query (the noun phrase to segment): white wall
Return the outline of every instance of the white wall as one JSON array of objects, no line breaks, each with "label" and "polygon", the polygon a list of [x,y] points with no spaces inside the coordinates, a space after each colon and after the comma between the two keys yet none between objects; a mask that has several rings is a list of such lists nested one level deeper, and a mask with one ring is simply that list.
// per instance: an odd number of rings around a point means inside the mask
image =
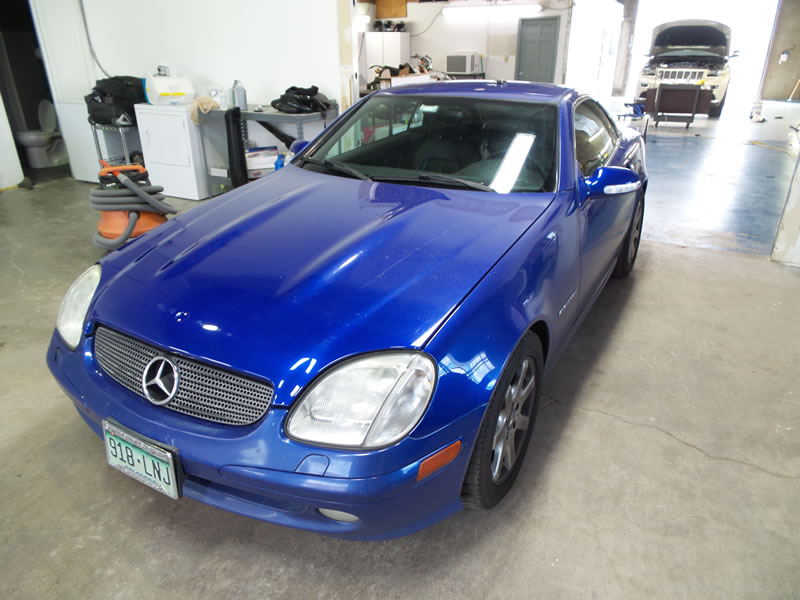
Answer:
[{"label": "white wall", "polygon": [[576,88],[601,100],[611,96],[621,27],[623,16],[623,6],[615,0],[593,0],[589,2],[584,1],[576,3],[573,10],[568,51],[566,85]]},{"label": "white wall", "polygon": [[2,99],[0,97],[0,188],[4,188],[16,185],[21,182],[23,178],[23,174],[18,157],[13,136]]},{"label": "white wall", "polygon": [[208,0],[138,0],[133,8],[129,0],[84,0],[91,34],[95,49],[106,70],[114,74],[145,75],[154,73],[158,64],[169,64],[173,75],[189,76],[198,93],[203,94],[211,87],[230,86],[235,78],[245,85],[250,103],[268,103],[291,85],[317,85],[322,92],[338,98],[338,58],[337,5],[329,0],[294,0],[290,1],[238,0],[234,3]]},{"label": "white wall", "polygon": [[741,55],[731,60],[731,81],[723,117],[736,112],[747,114],[758,93],[763,68],[768,50],[778,0],[760,0],[756,2],[734,2],[727,0],[640,0],[633,37],[631,67],[626,96],[632,99],[637,89],[639,75],[647,59],[645,55],[649,52],[653,28],[661,23],[682,19],[708,19],[723,23],[732,28],[732,42],[731,51],[739,49]]},{"label": "white wall", "polygon": [[358,100],[358,89],[356,76],[358,68],[356,54],[357,50],[356,46],[355,25],[353,21],[356,11],[351,0],[337,0],[337,39],[339,70],[339,92],[337,96],[340,108],[344,110],[353,104]]},{"label": "white wall", "polygon": [[778,230],[775,244],[773,249],[772,258],[776,260],[794,265],[800,266],[800,157],[798,157],[794,173]]},{"label": "white wall", "polygon": [[[133,4],[126,0],[84,0],[92,40],[102,65],[111,74],[142,76],[154,73],[158,64],[169,65],[172,74],[190,77],[198,94],[203,96],[209,88],[230,86],[235,78],[246,85],[249,103],[268,103],[291,85],[317,85],[321,92],[340,102],[348,100],[342,97],[337,2],[329,0],[237,0],[233,3],[210,0],[139,0]],[[78,179],[93,180],[96,176],[96,154],[88,125],[83,98],[103,74],[92,62],[82,25],[78,0],[30,0],[31,5],[61,126],[70,156],[73,175]]]},{"label": "white wall", "polygon": [[[362,2],[357,2],[355,8],[353,27],[354,43],[354,64],[358,74],[355,92],[365,88],[367,84],[373,80],[375,76],[368,68],[366,41],[365,32],[373,31],[373,26],[372,22],[375,18],[376,12],[375,4]],[[362,22],[356,18],[356,15],[365,15],[370,18],[370,22],[366,23]]]},{"label": "white wall", "polygon": [[[483,22],[458,20],[439,14],[446,3],[408,3],[407,30],[411,32],[411,54],[426,54],[432,57],[434,69],[444,71],[446,67],[446,55],[455,52],[477,52],[483,55],[486,75],[490,79],[515,79],[515,69],[519,20],[493,17]],[[555,74],[556,83],[563,83],[565,53],[567,42],[568,10],[569,2],[565,0],[552,0],[551,7],[538,13],[537,17],[560,16],[560,25]],[[411,61],[415,67],[417,61]]]}]

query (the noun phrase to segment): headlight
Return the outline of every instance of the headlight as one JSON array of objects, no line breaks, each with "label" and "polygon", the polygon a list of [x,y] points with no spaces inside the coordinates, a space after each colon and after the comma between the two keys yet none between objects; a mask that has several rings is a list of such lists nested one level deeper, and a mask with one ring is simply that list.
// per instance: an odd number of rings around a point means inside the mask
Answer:
[{"label": "headlight", "polygon": [[655,75],[656,71],[656,67],[654,66],[645,66],[642,70],[642,75],[649,76],[651,76]]},{"label": "headlight", "polygon": [[57,320],[56,328],[66,344],[72,349],[76,348],[80,340],[84,321],[87,311],[100,280],[101,270],[100,265],[93,265],[77,278],[67,292],[61,304]]},{"label": "headlight", "polygon": [[709,69],[707,72],[707,76],[712,77],[720,76],[724,73],[724,69],[717,69],[719,70],[713,69]]},{"label": "headlight", "polygon": [[418,422],[430,401],[436,378],[436,367],[433,361],[423,353],[404,351],[389,351],[361,357],[342,363],[316,381],[302,397],[290,416],[286,426],[287,435],[295,439],[323,445],[359,448],[375,448],[389,445],[406,435]]}]

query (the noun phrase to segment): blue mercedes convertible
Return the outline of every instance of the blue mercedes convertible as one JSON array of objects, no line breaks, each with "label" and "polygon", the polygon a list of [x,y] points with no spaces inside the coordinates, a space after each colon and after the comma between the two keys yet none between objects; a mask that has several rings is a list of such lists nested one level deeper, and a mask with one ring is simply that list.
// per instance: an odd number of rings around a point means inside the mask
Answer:
[{"label": "blue mercedes convertible", "polygon": [[350,539],[377,539],[409,534],[465,508],[490,509],[509,493],[521,469],[533,429],[544,375],[557,359],[610,276],[626,276],[633,267],[639,245],[647,184],[643,140],[637,132],[619,128],[598,103],[574,90],[551,85],[496,81],[458,81],[400,87],[374,93],[346,112],[311,144],[295,142],[292,162],[274,174],[205,203],[125,245],[85,271],[65,294],[47,356],[49,367],[86,422],[103,440],[107,461],[122,472],[172,499],[186,497],[253,518]]}]

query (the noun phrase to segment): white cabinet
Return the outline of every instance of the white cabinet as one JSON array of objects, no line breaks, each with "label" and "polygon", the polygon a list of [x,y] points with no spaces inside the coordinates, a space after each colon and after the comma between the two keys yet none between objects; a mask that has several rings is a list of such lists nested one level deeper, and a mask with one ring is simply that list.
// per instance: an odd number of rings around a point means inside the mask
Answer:
[{"label": "white cabinet", "polygon": [[140,141],[145,163],[152,184],[163,186],[165,195],[194,200],[200,200],[208,197],[207,183],[201,149],[201,143],[198,127],[191,120],[189,114],[190,105],[155,106],[147,104],[137,104],[135,108]]},{"label": "white cabinet", "polygon": [[410,34],[407,32],[367,32],[365,42],[367,61],[367,68],[371,65],[376,65],[397,67],[402,64],[410,62]]}]

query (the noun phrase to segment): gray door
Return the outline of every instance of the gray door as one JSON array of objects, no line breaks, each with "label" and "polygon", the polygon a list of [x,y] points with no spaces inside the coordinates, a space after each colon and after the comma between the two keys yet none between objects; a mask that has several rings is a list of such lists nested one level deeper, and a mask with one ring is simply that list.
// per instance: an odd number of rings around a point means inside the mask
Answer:
[{"label": "gray door", "polygon": [[559,25],[559,17],[550,17],[548,18],[526,19],[520,20],[518,36],[516,70],[516,79],[529,81],[555,83],[555,67]]}]

